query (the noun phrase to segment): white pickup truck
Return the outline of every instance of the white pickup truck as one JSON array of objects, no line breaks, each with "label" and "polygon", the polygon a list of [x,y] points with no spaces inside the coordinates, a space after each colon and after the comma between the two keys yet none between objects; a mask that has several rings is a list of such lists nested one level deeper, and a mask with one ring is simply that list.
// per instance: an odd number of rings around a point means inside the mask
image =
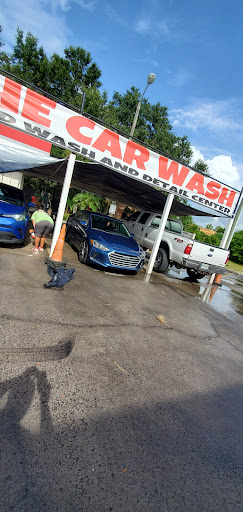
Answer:
[{"label": "white pickup truck", "polygon": [[[227,250],[196,241],[188,235],[183,234],[183,227],[180,221],[168,218],[155,263],[154,268],[155,272],[165,272],[169,266],[175,265],[178,268],[185,268],[190,278],[200,279],[207,274],[222,274],[227,271],[224,267],[229,257],[229,251]],[[152,249],[156,238],[162,214],[158,214],[145,211],[139,212],[137,211],[130,216],[123,220],[124,224],[133,235],[139,244],[145,249]]]}]

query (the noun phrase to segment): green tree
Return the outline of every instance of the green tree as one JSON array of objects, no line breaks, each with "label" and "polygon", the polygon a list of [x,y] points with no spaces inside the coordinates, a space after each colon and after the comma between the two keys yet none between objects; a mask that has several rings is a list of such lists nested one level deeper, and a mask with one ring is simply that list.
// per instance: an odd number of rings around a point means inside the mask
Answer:
[{"label": "green tree", "polygon": [[206,162],[200,159],[192,166],[201,173],[207,176],[210,176],[210,174],[208,166]]},{"label": "green tree", "polygon": [[72,212],[79,210],[84,210],[87,208],[91,209],[93,211],[98,211],[102,212],[104,209],[106,205],[106,199],[101,196],[99,196],[85,191],[76,194],[68,205]]},{"label": "green tree", "polygon": [[18,77],[30,82],[34,85],[46,89],[48,86],[48,60],[43,48],[44,47],[38,47],[38,39],[28,32],[24,41],[23,31],[18,28],[16,36],[16,43],[13,49],[13,53],[8,55],[6,54],[0,54],[0,66]]},{"label": "green tree", "polygon": [[[138,103],[141,97],[141,93],[137,87],[131,87],[124,95],[116,91],[111,101],[107,102],[107,92],[101,94],[99,90],[100,86],[101,69],[92,61],[91,54],[83,48],[71,46],[65,48],[63,57],[55,53],[48,58],[43,48],[38,46],[38,39],[28,31],[25,39],[23,30],[17,28],[16,43],[11,54],[0,51],[0,66],[4,69],[40,88],[58,98],[60,102],[65,102],[80,110],[82,103],[82,92],[86,93],[84,111],[129,135]],[[141,102],[141,106],[134,135],[135,138],[161,152],[167,154],[186,165],[190,165],[192,154],[191,146],[187,136],[179,137],[174,133],[168,117],[168,108],[158,103],[152,104],[144,97]],[[205,174],[209,174],[206,163],[200,160],[195,165],[196,169]],[[67,155],[61,148],[52,147],[52,156],[61,158]],[[4,46],[1,37],[2,30],[0,28],[0,47]]]},{"label": "green tree", "polygon": [[243,263],[243,230],[234,233],[230,246],[230,259],[231,259],[239,263]]},{"label": "green tree", "polygon": [[[12,53],[8,55],[0,51],[0,66],[7,71],[57,97],[60,101],[64,101],[77,108],[81,108],[82,98],[80,91],[80,87],[97,90],[101,85],[100,79],[101,71],[97,65],[92,61],[91,54],[81,47],[76,47],[70,46],[64,50],[64,56],[62,57],[55,53],[49,58],[47,56],[42,46],[39,47],[37,38],[32,34],[28,32],[25,38],[22,30],[18,28],[16,36],[16,42]],[[98,95],[101,104],[104,104],[104,97]],[[87,95],[87,104],[89,99],[89,95]]]},{"label": "green tree", "polygon": [[[62,57],[55,53],[49,58],[47,56],[43,48],[38,46],[38,39],[29,32],[24,39],[24,32],[18,28],[16,36],[16,42],[12,53],[8,55],[1,50],[0,53],[0,66],[7,71],[55,96],[61,101],[66,102],[80,110],[82,103],[82,92],[86,92],[85,107],[86,112],[97,117],[101,117],[105,108],[107,100],[107,93],[99,93],[101,71],[97,65],[92,61],[91,54],[82,48],[70,46],[64,50],[64,56]],[[51,155],[58,158],[65,158],[67,155],[65,151],[58,147],[52,146]],[[0,26],[0,49],[4,44],[1,37],[2,29]]]},{"label": "green tree", "polygon": [[225,229],[220,226],[217,226],[219,227],[215,227],[217,228],[215,229],[217,233],[221,233],[223,236],[223,234],[225,230]]},{"label": "green tree", "polygon": [[[192,153],[189,142],[186,136],[182,137],[177,137],[173,131],[168,116],[168,110],[166,106],[162,106],[159,102],[154,105],[149,103],[147,99],[143,97],[134,135],[134,137],[147,144],[180,160],[183,156],[184,163],[189,163]],[[116,91],[113,95],[112,99],[103,111],[102,119],[111,125],[129,135],[131,130],[136,109],[141,96],[140,90],[132,86],[131,89],[126,91],[123,95]]]},{"label": "green tree", "polygon": [[2,62],[3,63],[4,63],[6,67],[9,65],[9,58],[7,54],[3,51],[1,49],[4,45],[4,43],[2,39],[2,34],[3,30],[1,24],[0,27],[0,66]]}]

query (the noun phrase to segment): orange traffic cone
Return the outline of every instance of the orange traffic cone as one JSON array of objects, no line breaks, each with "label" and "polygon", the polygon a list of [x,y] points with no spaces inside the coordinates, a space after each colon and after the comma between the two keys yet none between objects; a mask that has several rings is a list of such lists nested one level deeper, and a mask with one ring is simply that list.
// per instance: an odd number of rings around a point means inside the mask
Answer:
[{"label": "orange traffic cone", "polygon": [[213,284],[218,284],[219,286],[222,278],[222,274],[216,274],[216,275],[214,279]]},{"label": "orange traffic cone", "polygon": [[63,224],[63,225],[60,232],[59,237],[56,244],[52,255],[50,259],[53,261],[60,262],[62,262],[64,246],[65,236],[66,228],[66,224]]},{"label": "orange traffic cone", "polygon": [[214,280],[212,284],[210,295],[209,302],[212,300],[218,288],[218,286],[223,286],[220,283],[222,278],[222,274],[216,274]]}]

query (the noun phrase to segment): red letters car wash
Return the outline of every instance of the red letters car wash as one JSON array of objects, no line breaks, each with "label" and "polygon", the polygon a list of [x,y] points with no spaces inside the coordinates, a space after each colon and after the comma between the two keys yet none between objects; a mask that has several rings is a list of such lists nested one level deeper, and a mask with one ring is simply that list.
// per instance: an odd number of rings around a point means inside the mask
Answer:
[{"label": "red letters car wash", "polygon": [[229,216],[233,215],[240,192],[210,177],[204,176],[191,168],[152,151],[124,137],[81,115],[76,114],[71,110],[17,83],[10,79],[0,75],[0,123],[4,124],[43,140],[69,150],[75,153],[79,153],[92,160],[111,168],[120,173],[132,175],[135,179],[148,182],[147,183],[188,199]]}]

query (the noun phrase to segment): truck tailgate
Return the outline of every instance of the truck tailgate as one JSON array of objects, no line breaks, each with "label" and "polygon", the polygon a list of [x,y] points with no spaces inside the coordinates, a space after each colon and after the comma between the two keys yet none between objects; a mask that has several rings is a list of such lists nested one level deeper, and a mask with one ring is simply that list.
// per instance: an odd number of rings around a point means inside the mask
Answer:
[{"label": "truck tailgate", "polygon": [[228,255],[228,250],[206,244],[196,241],[194,241],[192,249],[189,258],[194,260],[213,265],[217,265],[224,266]]}]

